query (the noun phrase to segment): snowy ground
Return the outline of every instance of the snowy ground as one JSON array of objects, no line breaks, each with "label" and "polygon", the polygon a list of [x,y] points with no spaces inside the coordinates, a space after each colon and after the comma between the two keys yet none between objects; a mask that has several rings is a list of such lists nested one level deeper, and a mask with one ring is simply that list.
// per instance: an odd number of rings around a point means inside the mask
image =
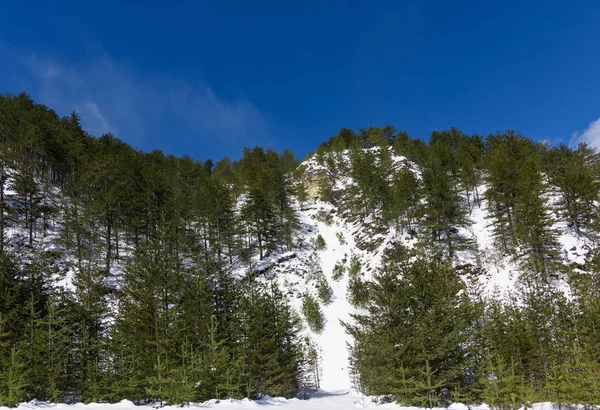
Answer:
[{"label": "snowy ground", "polygon": [[348,284],[348,275],[346,274],[338,281],[332,280],[332,272],[335,264],[345,256],[349,259],[351,253],[354,248],[354,239],[345,232],[341,231],[347,244],[341,245],[336,235],[337,223],[330,226],[318,222],[319,231],[327,244],[326,250],[322,251],[320,257],[322,270],[334,291],[334,301],[328,306],[324,306],[323,310],[326,320],[326,326],[322,334],[314,337],[321,348],[323,360],[323,373],[321,383],[321,387],[326,390],[347,390],[351,387],[349,371],[347,343],[350,343],[350,339],[340,321],[348,323],[350,319],[351,307],[346,298],[346,291]]},{"label": "snowy ground", "polygon": [[[193,403],[188,407],[202,409],[237,410],[265,409],[280,407],[286,410],[304,410],[313,409],[317,410],[369,408],[407,410],[417,408],[413,407],[404,407],[391,403],[378,405],[368,398],[357,394],[340,394],[324,392],[319,395],[308,400],[276,398],[267,398],[257,401],[252,401],[247,399],[239,400],[229,400],[217,401],[213,400],[203,403]],[[50,404],[43,402],[32,402],[19,404],[18,409],[23,410],[45,409],[52,410],[152,410],[157,407],[145,406],[135,406],[131,401],[123,401],[116,404],[102,404],[92,403],[87,405],[79,403],[74,405],[60,404]],[[533,405],[533,410],[553,410],[556,408],[550,403],[538,403]],[[467,406],[455,403],[450,406],[449,410],[468,410]],[[473,410],[490,410],[487,405],[469,407]],[[182,408],[178,406],[165,406],[164,410],[174,410]],[[5,407],[0,407],[0,410],[9,410]]]}]

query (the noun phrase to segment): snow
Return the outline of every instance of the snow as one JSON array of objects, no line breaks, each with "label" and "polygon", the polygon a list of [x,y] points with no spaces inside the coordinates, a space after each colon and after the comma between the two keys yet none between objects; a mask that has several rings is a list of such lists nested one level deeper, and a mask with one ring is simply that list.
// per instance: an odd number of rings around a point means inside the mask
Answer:
[{"label": "snow", "polygon": [[[515,288],[516,282],[518,278],[516,263],[508,258],[500,256],[500,252],[496,248],[493,239],[491,227],[491,219],[487,210],[487,201],[481,200],[481,206],[475,205],[472,211],[471,216],[472,223],[469,229],[472,236],[475,240],[480,260],[480,262],[487,272],[487,276],[483,280],[484,295],[490,297],[497,292],[503,295]],[[480,196],[485,192],[485,186],[481,186]]]},{"label": "snow", "polygon": [[334,301],[328,306],[323,306],[323,310],[326,320],[326,327],[322,334],[315,337],[322,351],[323,363],[323,374],[321,382],[321,388],[332,391],[347,390],[351,387],[349,371],[349,366],[347,345],[351,341],[340,321],[351,322],[350,313],[352,309],[346,298],[346,291],[348,284],[348,277],[347,272],[340,281],[335,281],[332,277],[333,268],[337,262],[350,255],[354,247],[354,239],[346,233],[342,233],[346,242],[345,246],[340,243],[336,235],[340,228],[336,222],[328,226],[322,222],[318,222],[318,229],[326,244],[326,249],[320,252],[321,267],[334,292]]},{"label": "snow", "polygon": [[[371,398],[355,393],[331,393],[323,392],[307,400],[266,397],[260,400],[253,401],[248,399],[236,400],[212,400],[202,403],[189,403],[189,408],[230,410],[245,410],[274,407],[280,407],[287,410],[322,409],[346,409],[369,408],[390,409],[415,409],[415,407],[403,407],[393,403],[377,405]],[[64,410],[152,410],[158,407],[145,405],[137,406],[130,401],[125,400],[115,404],[99,403],[92,403],[88,404],[78,403],[73,405],[61,404],[53,404],[35,401],[21,404],[16,409],[23,410],[41,409]],[[168,406],[162,407],[166,410],[180,409],[181,406]],[[451,407],[455,410],[463,410],[463,408]],[[0,410],[9,410],[5,407],[0,407]]]},{"label": "snow", "polygon": [[[230,268],[235,275],[244,276],[249,270],[260,272],[265,280],[277,280],[282,290],[290,296],[290,303],[299,313],[302,303],[302,296],[308,293],[317,296],[316,284],[320,278],[326,279],[333,290],[332,304],[321,306],[326,322],[324,330],[318,335],[305,326],[301,332],[320,347],[322,361],[321,390],[311,393],[311,400],[273,398],[267,397],[259,401],[241,400],[213,400],[199,404],[191,404],[190,407],[225,409],[249,409],[274,406],[289,409],[329,409],[362,408],[409,409],[395,404],[376,404],[373,399],[360,394],[353,387],[350,371],[348,346],[352,341],[341,322],[352,323],[351,315],[356,309],[347,301],[348,271],[338,281],[333,279],[333,266],[345,259],[347,268],[353,255],[360,259],[363,279],[368,280],[381,265],[385,250],[397,243],[412,249],[418,239],[389,226],[382,232],[372,231],[373,214],[361,220],[350,221],[331,203],[320,201],[296,205],[296,214],[301,225],[293,249],[279,249],[261,261],[255,256],[252,266],[245,265],[241,260],[236,260]],[[470,215],[471,223],[461,234],[475,241],[476,249],[463,252],[457,256],[457,263],[469,263],[482,268],[487,273],[477,278],[485,296],[506,295],[515,288],[519,275],[519,267],[510,257],[502,256],[494,243],[486,201],[482,200],[480,205],[475,204]],[[556,222],[554,228],[558,233],[558,241],[567,262],[581,264],[585,262],[585,255],[590,244],[563,224]],[[52,404],[36,401],[19,404],[20,409],[90,410],[109,410],[150,409],[150,406],[135,406],[127,400],[117,404]],[[60,220],[55,220],[48,231],[48,236],[35,244],[45,250],[57,250],[56,240]],[[75,260],[67,254],[64,261],[67,267],[57,285],[71,288],[73,271],[69,266]],[[393,166],[396,170],[402,167],[410,168],[420,179],[420,169],[403,157],[392,156]],[[348,175],[339,175],[334,182],[334,190],[345,191],[355,183]],[[314,157],[302,163],[306,172],[329,171],[327,167],[317,163]],[[117,279],[124,274],[124,267],[115,262],[111,268],[111,285],[117,287]],[[26,233],[18,229],[8,232],[9,237],[24,240]],[[319,234],[326,242],[326,249],[316,250],[314,244]],[[337,160],[349,164],[349,152],[337,153]],[[534,405],[535,410],[550,410],[549,402]],[[467,406],[456,403],[449,406],[453,410],[466,410]],[[242,194],[238,199],[237,209],[248,199]],[[472,407],[477,410],[489,410],[486,405]],[[55,201],[61,196],[56,190],[51,195]],[[478,187],[481,198],[485,191],[485,185]],[[14,192],[7,190],[7,198],[14,198]],[[325,223],[324,215],[330,216]]]},{"label": "snow", "polygon": [[[254,401],[248,399],[236,400],[212,400],[202,403],[190,403],[187,407],[194,409],[245,410],[264,408],[281,408],[285,410],[300,410],[361,409],[378,408],[376,409],[414,410],[420,408],[414,407],[401,406],[395,403],[378,404],[374,399],[357,393],[341,393],[319,392],[308,400],[267,397]],[[124,400],[116,404],[100,403],[92,403],[88,404],[78,403],[73,405],[63,404],[57,404],[35,401],[19,404],[18,410],[39,410],[43,409],[54,410],[154,410],[160,406],[143,405],[137,406],[130,401]],[[453,403],[447,408],[451,410],[490,410],[489,406],[485,404],[470,406],[460,403]],[[556,408],[552,402],[533,403],[533,410],[552,410]],[[181,406],[171,406],[167,405],[162,408],[168,410],[181,409]],[[8,408],[0,406],[0,410],[8,410]],[[582,409],[582,406],[576,406],[577,409]]]}]

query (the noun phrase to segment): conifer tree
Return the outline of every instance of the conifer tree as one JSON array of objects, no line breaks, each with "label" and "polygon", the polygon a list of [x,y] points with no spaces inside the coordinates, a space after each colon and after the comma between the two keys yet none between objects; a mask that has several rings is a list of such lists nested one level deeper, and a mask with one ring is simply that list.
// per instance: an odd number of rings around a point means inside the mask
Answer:
[{"label": "conifer tree", "polygon": [[311,294],[307,293],[303,298],[302,303],[302,312],[311,330],[317,333],[321,333],[324,328],[325,324],[325,320],[319,304],[318,300],[314,298]]},{"label": "conifer tree", "polygon": [[442,140],[430,146],[430,157],[425,167],[423,175],[423,188],[426,205],[424,211],[425,217],[424,222],[430,241],[444,246],[448,255],[452,257],[455,251],[460,249],[467,244],[466,239],[460,235],[459,228],[466,225],[466,213],[457,190],[457,181],[455,175],[457,171],[451,144]]},{"label": "conifer tree", "polygon": [[[365,393],[378,395],[406,391],[404,382],[412,377],[417,381],[428,364],[431,372],[435,372],[445,388],[468,384],[467,373],[471,357],[465,348],[477,310],[463,293],[464,286],[450,265],[436,258],[426,258],[420,255],[414,260],[389,260],[370,285],[371,293],[366,308],[368,313],[353,315],[357,325],[345,325],[355,340],[351,350],[351,360],[354,371],[359,375],[361,387]],[[441,386],[437,386],[431,394],[442,394]]]},{"label": "conifer tree", "polygon": [[198,397],[202,399],[216,398],[219,399],[224,398],[227,391],[226,387],[227,381],[227,371],[233,364],[231,361],[231,354],[228,350],[225,340],[217,340],[217,330],[212,319],[210,326],[207,330],[208,335],[208,339],[203,347],[198,369],[198,375],[199,385],[196,389]]},{"label": "conifer tree", "polygon": [[119,314],[115,328],[122,342],[128,346],[130,354],[134,356],[137,376],[141,378],[140,383],[144,386],[144,380],[152,378],[153,393],[163,395],[165,386],[162,381],[167,375],[176,346],[170,333],[171,325],[175,318],[176,302],[180,298],[181,280],[175,268],[178,260],[162,237],[137,249],[133,265],[124,279],[119,300]]},{"label": "conifer tree", "polygon": [[168,395],[169,402],[175,404],[182,404],[189,403],[198,397],[196,393],[196,384],[199,379],[199,372],[198,370],[200,362],[199,353],[195,351],[187,339],[184,339],[177,357],[177,362],[173,367],[169,376],[172,382]]},{"label": "conifer tree", "polygon": [[589,228],[597,211],[596,203],[599,196],[599,183],[594,173],[594,167],[598,162],[598,153],[584,145],[580,145],[574,151],[565,146],[561,146],[557,151],[558,163],[551,176],[552,183],[559,188],[561,196],[559,207],[562,216],[579,235],[582,229]]},{"label": "conifer tree", "polygon": [[480,200],[478,187],[481,182],[481,173],[483,165],[484,144],[482,138],[478,135],[461,138],[457,146],[456,157],[458,168],[458,176],[462,189],[464,189],[467,199],[469,210],[473,208],[474,203],[480,204]]},{"label": "conifer tree", "polygon": [[284,296],[275,284],[269,285],[267,289],[262,288],[256,281],[250,281],[246,286],[244,302],[241,306],[243,314],[243,335],[244,343],[242,348],[246,359],[248,382],[252,390],[246,393],[255,396],[263,394],[278,396],[291,397],[296,393],[299,385],[300,375],[301,346],[298,337],[298,320],[293,314]]},{"label": "conifer tree", "polygon": [[412,230],[414,223],[418,219],[421,208],[422,188],[414,173],[410,169],[402,168],[395,178],[392,185],[390,202],[385,206],[390,209],[391,219],[396,220],[402,230],[405,229]]},{"label": "conifer tree", "polygon": [[26,379],[26,371],[24,363],[22,361],[20,350],[14,345],[10,350],[8,361],[4,366],[4,371],[0,375],[0,405],[11,407],[16,407],[19,402],[24,398],[25,390],[27,386]]},{"label": "conifer tree", "polygon": [[538,160],[535,156],[529,156],[524,162],[521,167],[520,177],[517,185],[518,193],[514,209],[515,224],[514,229],[515,238],[520,247],[525,266],[537,273],[545,275],[554,270],[551,265],[557,257],[555,234],[552,228],[552,220],[544,200],[545,188],[539,169]]}]

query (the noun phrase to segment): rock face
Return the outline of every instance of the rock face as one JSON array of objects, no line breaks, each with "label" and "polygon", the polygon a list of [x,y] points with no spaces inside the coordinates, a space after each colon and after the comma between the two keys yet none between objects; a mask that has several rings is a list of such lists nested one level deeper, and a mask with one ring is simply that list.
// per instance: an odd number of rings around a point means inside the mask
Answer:
[{"label": "rock face", "polygon": [[307,171],[304,176],[304,183],[306,191],[307,196],[307,200],[311,201],[315,201],[319,199],[321,195],[321,187],[325,184],[333,182],[332,177],[327,169],[323,167],[324,168],[314,168]]}]

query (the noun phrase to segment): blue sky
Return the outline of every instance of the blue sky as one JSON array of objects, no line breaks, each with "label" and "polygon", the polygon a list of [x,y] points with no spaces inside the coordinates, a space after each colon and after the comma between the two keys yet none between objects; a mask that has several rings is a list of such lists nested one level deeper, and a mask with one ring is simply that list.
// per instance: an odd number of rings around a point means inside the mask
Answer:
[{"label": "blue sky", "polygon": [[178,155],[187,153],[196,158],[238,157],[243,146],[263,145],[279,149],[291,148],[300,158],[342,128],[391,124],[425,140],[432,130],[455,126],[468,133],[486,133],[512,128],[540,141],[573,143],[579,139],[600,146],[600,1],[410,1],[225,1],[103,1],[99,2],[65,1],[3,2],[0,18],[0,92],[26,92],[64,116],[74,109],[81,114],[85,126],[94,136],[110,131],[140,150],[158,149]]}]

